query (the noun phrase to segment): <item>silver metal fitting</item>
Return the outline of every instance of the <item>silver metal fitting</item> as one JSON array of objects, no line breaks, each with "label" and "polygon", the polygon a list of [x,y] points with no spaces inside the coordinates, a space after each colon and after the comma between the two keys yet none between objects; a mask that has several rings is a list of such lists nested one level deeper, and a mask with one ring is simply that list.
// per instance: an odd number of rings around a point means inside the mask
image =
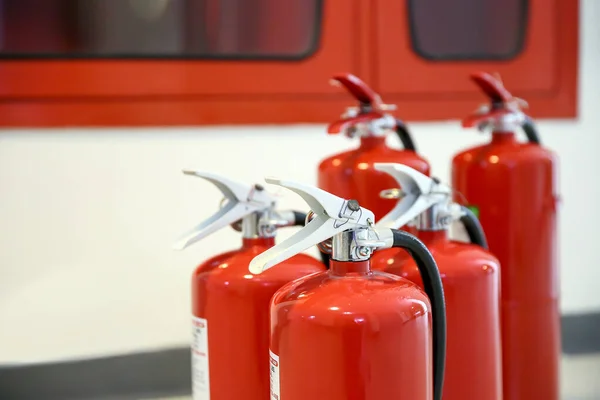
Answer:
[{"label": "silver metal fitting", "polygon": [[417,229],[423,231],[436,231],[447,230],[453,222],[461,218],[463,214],[462,209],[459,204],[449,202],[435,204],[417,217],[416,222]]},{"label": "silver metal fitting", "polygon": [[393,235],[391,229],[384,230],[381,233],[370,228],[345,231],[335,235],[332,239],[332,259],[339,261],[363,261],[369,259],[373,252],[377,248],[388,248],[393,246]]}]

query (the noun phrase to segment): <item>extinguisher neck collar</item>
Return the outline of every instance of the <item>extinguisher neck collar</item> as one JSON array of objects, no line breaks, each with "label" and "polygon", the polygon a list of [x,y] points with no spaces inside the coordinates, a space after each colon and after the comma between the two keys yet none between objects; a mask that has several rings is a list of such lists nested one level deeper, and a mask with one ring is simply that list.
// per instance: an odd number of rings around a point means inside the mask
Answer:
[{"label": "extinguisher neck collar", "polygon": [[441,240],[446,240],[449,238],[448,229],[436,230],[423,230],[419,229],[417,236],[428,248],[431,243]]},{"label": "extinguisher neck collar", "polygon": [[269,248],[275,245],[275,238],[273,237],[257,237],[255,238],[243,238],[242,243],[242,247],[245,249],[258,246],[262,247]]},{"label": "extinguisher neck collar", "polygon": [[516,141],[515,135],[515,131],[498,130],[494,130],[492,133],[492,143],[496,144],[505,143],[511,143]]},{"label": "extinguisher neck collar", "polygon": [[364,136],[360,138],[360,140],[361,146],[360,144],[361,149],[370,149],[379,147],[386,146],[386,136]]},{"label": "extinguisher neck collar", "polygon": [[361,275],[363,276],[368,275],[372,272],[370,262],[370,260],[356,261],[340,261],[332,259],[330,262],[329,275],[337,277],[350,276],[348,275],[354,276]]}]

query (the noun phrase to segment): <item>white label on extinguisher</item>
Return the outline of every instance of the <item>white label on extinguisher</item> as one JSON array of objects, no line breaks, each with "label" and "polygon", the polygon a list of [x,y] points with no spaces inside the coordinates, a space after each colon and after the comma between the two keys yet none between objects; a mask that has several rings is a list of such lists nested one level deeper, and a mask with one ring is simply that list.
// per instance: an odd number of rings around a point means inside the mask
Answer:
[{"label": "white label on extinguisher", "polygon": [[280,390],[279,359],[278,355],[270,351],[270,386],[271,400],[280,400]]},{"label": "white label on extinguisher", "polygon": [[193,316],[192,321],[193,325],[192,332],[192,378],[193,400],[210,400],[209,362],[208,343],[208,327],[207,320]]}]

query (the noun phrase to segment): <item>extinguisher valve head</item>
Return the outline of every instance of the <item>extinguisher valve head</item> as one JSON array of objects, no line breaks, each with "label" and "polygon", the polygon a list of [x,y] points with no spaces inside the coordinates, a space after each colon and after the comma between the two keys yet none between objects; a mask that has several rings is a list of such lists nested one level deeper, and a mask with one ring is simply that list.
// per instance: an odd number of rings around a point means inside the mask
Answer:
[{"label": "extinguisher valve head", "polygon": [[455,221],[459,220],[466,214],[462,206],[456,203],[449,202],[440,206],[439,212],[437,214],[437,221],[435,221],[435,225],[439,227],[440,229],[447,228]]},{"label": "extinguisher valve head", "polygon": [[[360,206],[356,200],[347,200],[336,196],[317,187],[296,182],[273,178],[266,178],[267,183],[284,187],[296,193],[304,199],[311,209],[311,218],[304,228],[298,231],[286,240],[265,251],[252,260],[249,267],[251,273],[258,274],[271,267],[311,247],[319,244],[344,232],[372,231],[375,221],[373,212]],[[356,250],[358,255],[365,254],[366,250]],[[356,237],[352,237],[355,243]],[[363,243],[366,248],[367,243]]]},{"label": "extinguisher valve head", "polygon": [[450,201],[452,192],[450,188],[435,178],[429,177],[414,169],[405,165],[394,163],[375,163],[374,167],[378,170],[389,174],[395,179],[399,186],[399,188],[388,189],[379,193],[381,197],[386,198],[399,199],[395,207],[378,222],[376,226],[395,229],[401,228],[413,220],[422,213],[434,205]]},{"label": "extinguisher valve head", "polygon": [[220,175],[203,171],[183,170],[184,174],[202,178],[212,183],[222,192],[224,199],[219,210],[210,217],[183,235],[173,246],[174,249],[181,250],[224,227],[235,224],[244,217],[254,213],[261,212],[273,209],[276,204],[276,199],[275,195],[268,192],[260,185],[249,185],[234,181]]},{"label": "extinguisher valve head", "polygon": [[330,81],[332,85],[345,88],[358,102],[358,106],[348,107],[345,111],[340,120],[336,121],[329,125],[328,129],[328,133],[333,134],[343,132],[347,137],[368,136],[377,136],[387,133],[390,129],[394,129],[396,124],[396,119],[388,113],[396,109],[396,105],[383,103],[380,95],[359,78],[349,73],[336,74]]},{"label": "extinguisher valve head", "polygon": [[528,103],[523,99],[513,96],[504,86],[499,74],[491,74],[484,72],[478,72],[471,75],[471,78],[487,96],[490,102],[481,106],[472,114],[462,121],[463,127],[477,127],[481,132],[491,126],[496,132],[511,132],[525,124],[528,118],[522,110],[528,108]]}]

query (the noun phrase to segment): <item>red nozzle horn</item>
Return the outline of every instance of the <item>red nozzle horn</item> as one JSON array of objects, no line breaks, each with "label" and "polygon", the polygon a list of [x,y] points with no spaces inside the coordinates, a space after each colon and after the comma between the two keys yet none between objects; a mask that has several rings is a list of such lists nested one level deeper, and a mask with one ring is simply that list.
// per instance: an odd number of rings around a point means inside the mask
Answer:
[{"label": "red nozzle horn", "polygon": [[371,109],[367,112],[361,113],[355,117],[344,118],[334,122],[329,125],[327,131],[330,134],[337,134],[358,123],[365,122],[382,117],[383,113],[381,109],[382,102],[380,96],[359,78],[352,74],[348,73],[341,73],[333,76],[332,80],[335,84],[343,86],[355,99],[359,101],[360,106],[368,105]]},{"label": "red nozzle horn", "polygon": [[[475,82],[479,87],[489,98],[493,104],[502,103],[508,103],[514,99],[512,95],[504,86],[500,79],[495,77],[488,73],[484,72],[478,72],[471,74],[471,80]],[[487,120],[493,120],[511,112],[504,108],[494,109],[490,107],[490,111],[484,114],[475,113],[469,116],[462,121],[462,126],[466,128],[477,126]]]},{"label": "red nozzle horn", "polygon": [[333,76],[332,80],[340,84],[349,91],[351,95],[355,98],[362,104],[370,104],[373,109],[378,109],[381,104],[381,97],[359,78],[352,74],[348,73],[341,73]]},{"label": "red nozzle horn", "polygon": [[484,72],[479,72],[471,74],[471,78],[490,99],[493,102],[500,102],[504,103],[512,100],[513,98],[512,94],[508,92],[501,81],[497,78],[488,73]]}]

